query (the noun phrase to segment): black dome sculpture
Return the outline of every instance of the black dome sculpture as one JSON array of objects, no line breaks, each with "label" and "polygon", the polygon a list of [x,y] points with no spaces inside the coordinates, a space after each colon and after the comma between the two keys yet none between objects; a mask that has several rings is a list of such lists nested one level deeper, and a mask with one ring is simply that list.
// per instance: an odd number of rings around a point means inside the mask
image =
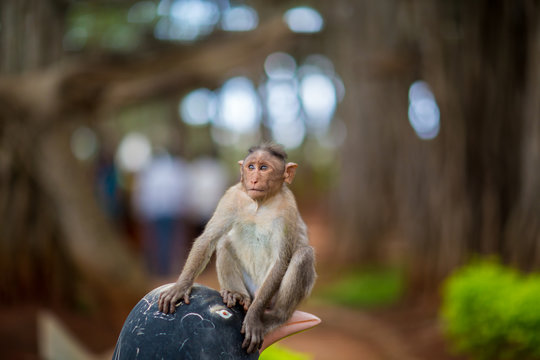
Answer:
[{"label": "black dome sculpture", "polygon": [[151,291],[141,299],[128,316],[124,324],[118,339],[113,356],[113,360],[151,359],[230,360],[250,360],[260,358],[257,352],[249,354],[241,347],[244,337],[240,332],[245,313],[241,306],[229,308],[224,304],[221,295],[217,291],[198,284],[194,284],[188,305],[181,303],[174,314],[164,314],[158,310],[158,301],[160,292],[167,286],[172,284],[167,284]]}]

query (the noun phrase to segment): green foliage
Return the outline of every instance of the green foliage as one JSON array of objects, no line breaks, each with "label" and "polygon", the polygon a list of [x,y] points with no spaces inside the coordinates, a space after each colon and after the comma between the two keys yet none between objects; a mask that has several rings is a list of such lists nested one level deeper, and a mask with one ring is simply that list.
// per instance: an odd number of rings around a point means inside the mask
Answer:
[{"label": "green foliage", "polygon": [[276,345],[272,345],[263,351],[260,356],[258,360],[308,360],[312,358],[312,357],[306,354],[295,352],[283,347]]},{"label": "green foliage", "polygon": [[402,271],[395,269],[372,269],[370,270],[355,270],[343,276],[338,280],[321,291],[320,297],[327,301],[349,306],[362,307],[370,308],[390,305],[398,301],[403,292],[404,286],[404,281]]},{"label": "green foliage", "polygon": [[153,23],[144,24],[129,22],[127,16],[129,8],[125,4],[119,3],[109,3],[97,4],[82,1],[84,2],[73,2],[69,8],[67,15],[67,28],[64,40],[64,46],[67,51],[79,51],[84,49],[105,48],[121,52],[124,51],[131,51],[137,48],[145,33],[151,33]]},{"label": "green foliage", "polygon": [[540,274],[524,276],[493,261],[483,261],[471,264],[459,270],[447,280],[444,287],[441,314],[445,327],[446,334],[452,339],[457,351],[471,355],[475,359],[540,359]]}]

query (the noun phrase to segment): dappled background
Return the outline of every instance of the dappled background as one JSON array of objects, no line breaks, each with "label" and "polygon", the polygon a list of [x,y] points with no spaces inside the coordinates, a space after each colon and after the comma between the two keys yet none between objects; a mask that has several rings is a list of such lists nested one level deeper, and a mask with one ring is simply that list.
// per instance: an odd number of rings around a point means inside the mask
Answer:
[{"label": "dappled background", "polygon": [[[538,355],[540,316],[521,318],[540,295],[531,278],[540,265],[540,2],[533,0],[505,1],[456,1],[124,0],[6,0],[0,3],[0,358],[38,358],[43,353],[44,313],[62,325],[88,354],[108,354],[130,309],[147,290],[175,279],[194,238],[202,231],[223,191],[239,179],[237,162],[250,146],[269,139],[283,145],[299,168],[292,187],[316,250],[319,281],[305,308],[324,318],[321,327],[287,339],[284,350],[315,359],[450,359],[471,355],[495,359],[494,353],[478,353],[476,347],[524,351],[517,359]],[[518,324],[501,322],[500,332],[469,343],[459,336],[490,332],[465,331],[488,321],[483,317],[467,325],[459,321],[479,313],[465,301],[478,288],[490,296],[478,308],[506,312],[510,302]],[[498,278],[508,279],[504,292],[521,294],[518,300],[507,299],[495,305],[488,300],[500,297]],[[473,269],[459,272],[469,286],[447,278],[466,265]],[[200,281],[217,287],[211,265]],[[469,355],[455,355],[456,348]]]}]

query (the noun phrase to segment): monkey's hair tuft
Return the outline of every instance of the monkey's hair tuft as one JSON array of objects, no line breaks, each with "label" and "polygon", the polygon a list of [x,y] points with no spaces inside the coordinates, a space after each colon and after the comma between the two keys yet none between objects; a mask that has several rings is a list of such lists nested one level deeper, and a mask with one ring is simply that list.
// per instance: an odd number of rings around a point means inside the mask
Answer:
[{"label": "monkey's hair tuft", "polygon": [[267,152],[276,157],[284,162],[286,162],[288,156],[282,145],[277,144],[272,142],[266,142],[264,143],[250,147],[248,151],[248,156],[253,153],[257,151],[263,151]]}]

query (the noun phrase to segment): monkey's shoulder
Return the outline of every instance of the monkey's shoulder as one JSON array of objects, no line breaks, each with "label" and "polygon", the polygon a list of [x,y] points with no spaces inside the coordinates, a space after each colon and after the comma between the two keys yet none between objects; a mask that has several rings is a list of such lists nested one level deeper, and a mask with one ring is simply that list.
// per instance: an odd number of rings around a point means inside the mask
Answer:
[{"label": "monkey's shoulder", "polygon": [[244,189],[242,183],[237,183],[229,188],[226,192],[223,198],[227,198],[231,200],[231,202],[235,204],[235,206],[240,206],[252,202],[252,201],[247,194]]},{"label": "monkey's shoulder", "polygon": [[271,203],[269,203],[269,207],[273,208],[275,212],[284,218],[285,222],[293,222],[302,221],[297,205],[295,198],[292,192],[285,184],[281,192],[277,194]]},{"label": "monkey's shoulder", "polygon": [[237,184],[230,187],[221,198],[216,210],[223,214],[232,215],[236,216],[237,210],[244,207],[250,203],[250,199],[243,189],[241,183],[237,183]]},{"label": "monkey's shoulder", "polygon": [[242,184],[240,183],[236,183],[236,184],[232,186],[225,192],[224,197],[230,198],[234,197],[238,197],[241,193],[246,193],[243,191]]}]

